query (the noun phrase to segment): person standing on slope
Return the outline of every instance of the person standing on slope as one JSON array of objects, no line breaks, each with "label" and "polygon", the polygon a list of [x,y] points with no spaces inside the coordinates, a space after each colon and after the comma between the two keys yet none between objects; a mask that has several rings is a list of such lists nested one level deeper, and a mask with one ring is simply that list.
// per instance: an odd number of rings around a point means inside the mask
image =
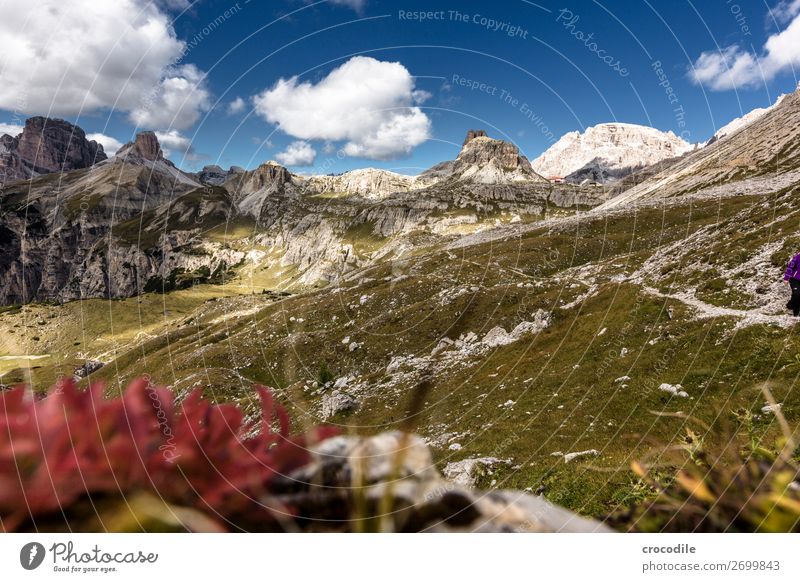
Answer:
[{"label": "person standing on slope", "polygon": [[794,317],[800,316],[800,252],[792,258],[788,264],[783,277],[784,282],[788,283],[791,289],[791,298],[785,308],[792,310]]}]

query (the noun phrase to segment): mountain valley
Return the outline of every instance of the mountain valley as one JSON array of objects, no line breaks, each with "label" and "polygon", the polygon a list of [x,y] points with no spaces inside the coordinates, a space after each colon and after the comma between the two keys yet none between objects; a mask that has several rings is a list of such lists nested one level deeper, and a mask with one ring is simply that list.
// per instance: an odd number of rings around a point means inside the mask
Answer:
[{"label": "mountain valley", "polygon": [[[143,132],[109,159],[6,183],[0,193],[0,338],[0,384],[28,382],[39,392],[64,375],[106,382],[111,394],[142,374],[182,395],[200,384],[218,402],[236,402],[257,414],[256,383],[269,385],[303,427],[328,422],[355,434],[376,434],[411,424],[426,441],[443,473],[482,487],[527,490],[587,516],[606,517],[643,493],[630,464],[643,458],[657,463],[665,446],[685,438],[694,421],[719,429],[747,427],[755,440],[777,434],[760,387],[768,385],[789,422],[800,419],[800,399],[791,386],[799,373],[797,323],[784,308],[783,266],[800,247],[800,93],[793,93],[769,111],[702,147],[622,124],[607,124],[570,137],[558,149],[531,163],[514,145],[471,130],[458,157],[413,177],[371,168],[334,176],[301,176],[272,161],[250,170],[214,166],[190,175],[165,159],[155,134]],[[402,411],[424,385],[424,407],[408,420]]]}]

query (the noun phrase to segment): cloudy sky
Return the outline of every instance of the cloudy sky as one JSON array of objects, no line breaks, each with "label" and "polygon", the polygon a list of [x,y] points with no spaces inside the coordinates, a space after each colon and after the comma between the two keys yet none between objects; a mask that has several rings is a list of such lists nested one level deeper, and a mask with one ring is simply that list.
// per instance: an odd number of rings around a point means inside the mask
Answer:
[{"label": "cloudy sky", "polygon": [[721,125],[796,88],[800,63],[800,0],[677,1],[580,0],[563,1],[383,0],[155,0],[0,0],[0,132],[16,134],[27,116],[44,115],[75,121],[111,152],[140,130],[154,130],[174,162],[189,170],[212,164],[254,167],[271,158],[302,172],[339,172],[371,165],[412,174],[457,154],[467,128],[479,128],[516,143],[529,158],[536,157],[564,133],[611,121],[645,124],[676,133],[691,142],[706,141]]}]

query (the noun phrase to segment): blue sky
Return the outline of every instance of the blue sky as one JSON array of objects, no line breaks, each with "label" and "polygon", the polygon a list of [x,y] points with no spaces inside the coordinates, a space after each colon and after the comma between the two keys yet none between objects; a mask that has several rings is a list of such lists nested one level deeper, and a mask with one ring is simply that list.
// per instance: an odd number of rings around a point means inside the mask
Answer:
[{"label": "blue sky", "polygon": [[[186,0],[120,0],[116,8],[97,8],[98,0],[74,0],[86,6],[72,12],[46,47],[29,21],[6,24],[30,50],[0,57],[0,122],[13,126],[32,114],[60,116],[78,123],[90,134],[101,134],[125,142],[139,129],[156,129],[174,161],[188,170],[212,163],[252,168],[269,159],[279,159],[299,172],[339,172],[370,165],[413,174],[457,154],[467,128],[486,128],[490,135],[513,141],[532,160],[565,133],[608,121],[644,124],[671,131],[691,142],[705,141],[721,126],[756,107],[770,105],[778,95],[797,87],[796,65],[800,62],[800,1],[606,1],[340,0],[311,4],[302,0],[202,0],[193,3]],[[113,22],[105,38],[92,38],[69,30],[97,30],[97,22]],[[58,43],[77,48],[68,56]],[[15,10],[7,2],[0,11]]]}]

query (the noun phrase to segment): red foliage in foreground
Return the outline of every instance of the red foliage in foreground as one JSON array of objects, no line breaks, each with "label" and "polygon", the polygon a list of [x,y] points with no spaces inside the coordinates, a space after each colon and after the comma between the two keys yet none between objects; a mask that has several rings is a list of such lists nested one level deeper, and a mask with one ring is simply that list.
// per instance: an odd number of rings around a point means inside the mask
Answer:
[{"label": "red foliage in foreground", "polygon": [[[13,531],[56,515],[61,521],[68,520],[69,506],[84,499],[125,498],[135,492],[150,492],[168,504],[197,509],[230,529],[241,523],[270,523],[292,508],[270,508],[268,499],[274,479],[309,463],[306,446],[333,435],[333,429],[321,427],[299,437],[289,437],[289,421],[284,408],[275,405],[271,395],[264,387],[257,387],[261,401],[261,430],[254,424],[245,423],[241,410],[233,404],[215,405],[202,398],[200,389],[193,392],[181,403],[176,405],[172,392],[140,380],[132,383],[121,398],[105,399],[100,384],[79,391],[71,380],[55,386],[45,398],[38,400],[23,386],[0,394],[0,530]],[[275,419],[281,428],[276,433],[270,428]]]}]

